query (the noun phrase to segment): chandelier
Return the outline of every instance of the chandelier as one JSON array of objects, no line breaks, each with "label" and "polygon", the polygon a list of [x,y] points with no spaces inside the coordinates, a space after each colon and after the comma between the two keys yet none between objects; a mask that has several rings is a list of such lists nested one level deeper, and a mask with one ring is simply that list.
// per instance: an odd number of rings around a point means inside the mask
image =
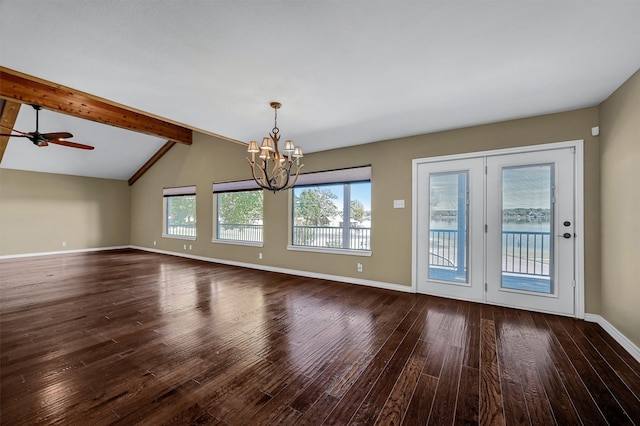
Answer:
[{"label": "chandelier", "polygon": [[[250,141],[247,152],[251,154],[251,160],[247,159],[251,167],[253,178],[258,185],[264,189],[276,192],[290,188],[294,185],[298,177],[300,169],[304,166],[300,162],[300,158],[303,157],[302,150],[299,146],[295,146],[291,140],[285,141],[282,151],[279,150],[278,143],[280,139],[279,130],[277,126],[277,111],[282,105],[278,102],[271,102],[270,105],[274,110],[274,127],[268,137],[264,137],[260,148],[256,141]],[[257,163],[255,157],[258,152],[260,154]]]}]

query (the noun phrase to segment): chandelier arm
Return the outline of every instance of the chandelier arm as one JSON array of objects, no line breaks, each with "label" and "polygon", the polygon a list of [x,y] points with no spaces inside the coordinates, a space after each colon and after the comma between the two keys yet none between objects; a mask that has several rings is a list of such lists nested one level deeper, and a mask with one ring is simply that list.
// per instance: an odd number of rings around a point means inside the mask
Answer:
[{"label": "chandelier arm", "polygon": [[279,162],[272,159],[274,166],[269,175],[268,169],[269,170],[267,162],[265,162],[263,171],[264,181],[267,186],[268,184],[267,188],[275,193],[283,188],[277,184],[278,170],[280,169],[278,165]]},{"label": "chandelier arm", "polygon": [[259,167],[259,171],[260,170],[262,175],[262,179],[260,180],[259,185],[263,187],[264,189],[268,189],[271,190],[271,186],[270,181],[267,170],[266,168],[268,163],[266,159],[264,159]]},{"label": "chandelier arm", "polygon": [[272,171],[271,169],[271,173],[272,179],[275,178],[277,169],[281,167],[279,164],[279,160],[276,158],[274,161],[274,165]]},{"label": "chandelier arm", "polygon": [[[261,188],[266,189],[272,189],[265,185],[264,186],[263,180],[262,180],[256,176],[255,171],[256,164],[247,158],[246,158],[249,163],[251,167],[252,175],[254,179],[254,180]],[[260,166],[258,164],[258,168],[262,171],[264,176],[264,172]]]},{"label": "chandelier arm", "polygon": [[274,149],[275,154],[279,154],[279,149],[278,145],[280,138],[278,131],[279,130],[276,126],[269,135],[273,141]]},{"label": "chandelier arm", "polygon": [[253,179],[256,184],[260,186],[261,186],[261,184],[259,180],[256,176],[253,164],[251,167],[251,168]]},{"label": "chandelier arm", "polygon": [[255,169],[256,165],[255,161],[252,161],[245,157],[249,163],[251,168],[252,175],[255,182],[259,185],[260,185],[260,182],[255,173]]},{"label": "chandelier arm", "polygon": [[277,168],[277,162],[274,161],[274,167],[270,174],[269,171],[269,164],[270,154],[265,160],[264,158],[262,164],[259,168],[262,174],[262,179],[259,185],[266,189],[270,190],[277,193],[278,187],[274,185],[275,177],[275,172]]},{"label": "chandelier arm", "polygon": [[290,167],[289,169],[285,169],[283,166],[284,175],[285,173],[286,177],[284,184],[281,187],[281,189],[285,189],[289,188],[290,171]]},{"label": "chandelier arm", "polygon": [[296,183],[299,176],[300,169],[305,165],[303,164],[296,167],[296,171],[295,176],[289,187],[293,187]]},{"label": "chandelier arm", "polygon": [[279,186],[277,183],[277,179],[278,175],[277,174],[273,174],[271,178],[269,180],[269,186],[275,190],[280,187]]}]

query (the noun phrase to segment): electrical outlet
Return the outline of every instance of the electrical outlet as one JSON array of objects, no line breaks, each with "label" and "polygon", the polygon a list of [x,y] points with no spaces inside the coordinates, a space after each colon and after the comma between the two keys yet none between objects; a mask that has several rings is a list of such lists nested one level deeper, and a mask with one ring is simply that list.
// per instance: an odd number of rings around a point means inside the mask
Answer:
[{"label": "electrical outlet", "polygon": [[362,263],[357,263],[357,271],[359,272],[363,272],[363,267]]},{"label": "electrical outlet", "polygon": [[153,244],[155,247],[157,243],[154,239]]},{"label": "electrical outlet", "polygon": [[183,249],[186,250],[187,249],[187,245],[185,244],[184,243]]},{"label": "electrical outlet", "polygon": [[192,250],[192,245],[189,245],[189,250]]},{"label": "electrical outlet", "polygon": [[66,241],[62,241],[62,247],[66,247],[67,246],[67,242]]},{"label": "electrical outlet", "polygon": [[263,255],[261,251],[258,256],[258,257],[260,260],[263,259]]}]

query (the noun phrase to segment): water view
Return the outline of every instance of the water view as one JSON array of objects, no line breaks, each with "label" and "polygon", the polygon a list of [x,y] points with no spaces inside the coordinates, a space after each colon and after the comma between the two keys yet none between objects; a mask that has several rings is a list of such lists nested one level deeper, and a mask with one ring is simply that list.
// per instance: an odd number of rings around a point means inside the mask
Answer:
[{"label": "water view", "polygon": [[[551,235],[551,192],[553,176],[553,166],[549,164],[517,167],[507,167],[502,170],[502,204],[501,208],[502,220],[502,241],[501,246],[502,288],[548,293],[552,292],[550,261],[553,249]],[[429,278],[462,283],[467,283],[468,234],[467,171],[439,173],[430,175],[430,207]]]}]

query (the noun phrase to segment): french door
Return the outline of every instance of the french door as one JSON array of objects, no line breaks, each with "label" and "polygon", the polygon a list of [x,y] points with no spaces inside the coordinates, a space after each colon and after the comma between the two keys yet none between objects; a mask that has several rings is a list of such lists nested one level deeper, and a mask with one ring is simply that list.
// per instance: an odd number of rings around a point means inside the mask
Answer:
[{"label": "french door", "polygon": [[483,180],[484,158],[472,158],[460,160],[435,162],[419,166],[417,171],[418,203],[417,239],[418,279],[417,292],[468,300],[482,301],[484,292],[482,284],[483,280],[484,244],[482,231],[483,227]]},{"label": "french door", "polygon": [[575,163],[574,147],[502,154],[498,153],[469,158],[419,162],[417,166],[414,193],[416,197],[415,279],[417,292],[560,314],[575,315]]}]

